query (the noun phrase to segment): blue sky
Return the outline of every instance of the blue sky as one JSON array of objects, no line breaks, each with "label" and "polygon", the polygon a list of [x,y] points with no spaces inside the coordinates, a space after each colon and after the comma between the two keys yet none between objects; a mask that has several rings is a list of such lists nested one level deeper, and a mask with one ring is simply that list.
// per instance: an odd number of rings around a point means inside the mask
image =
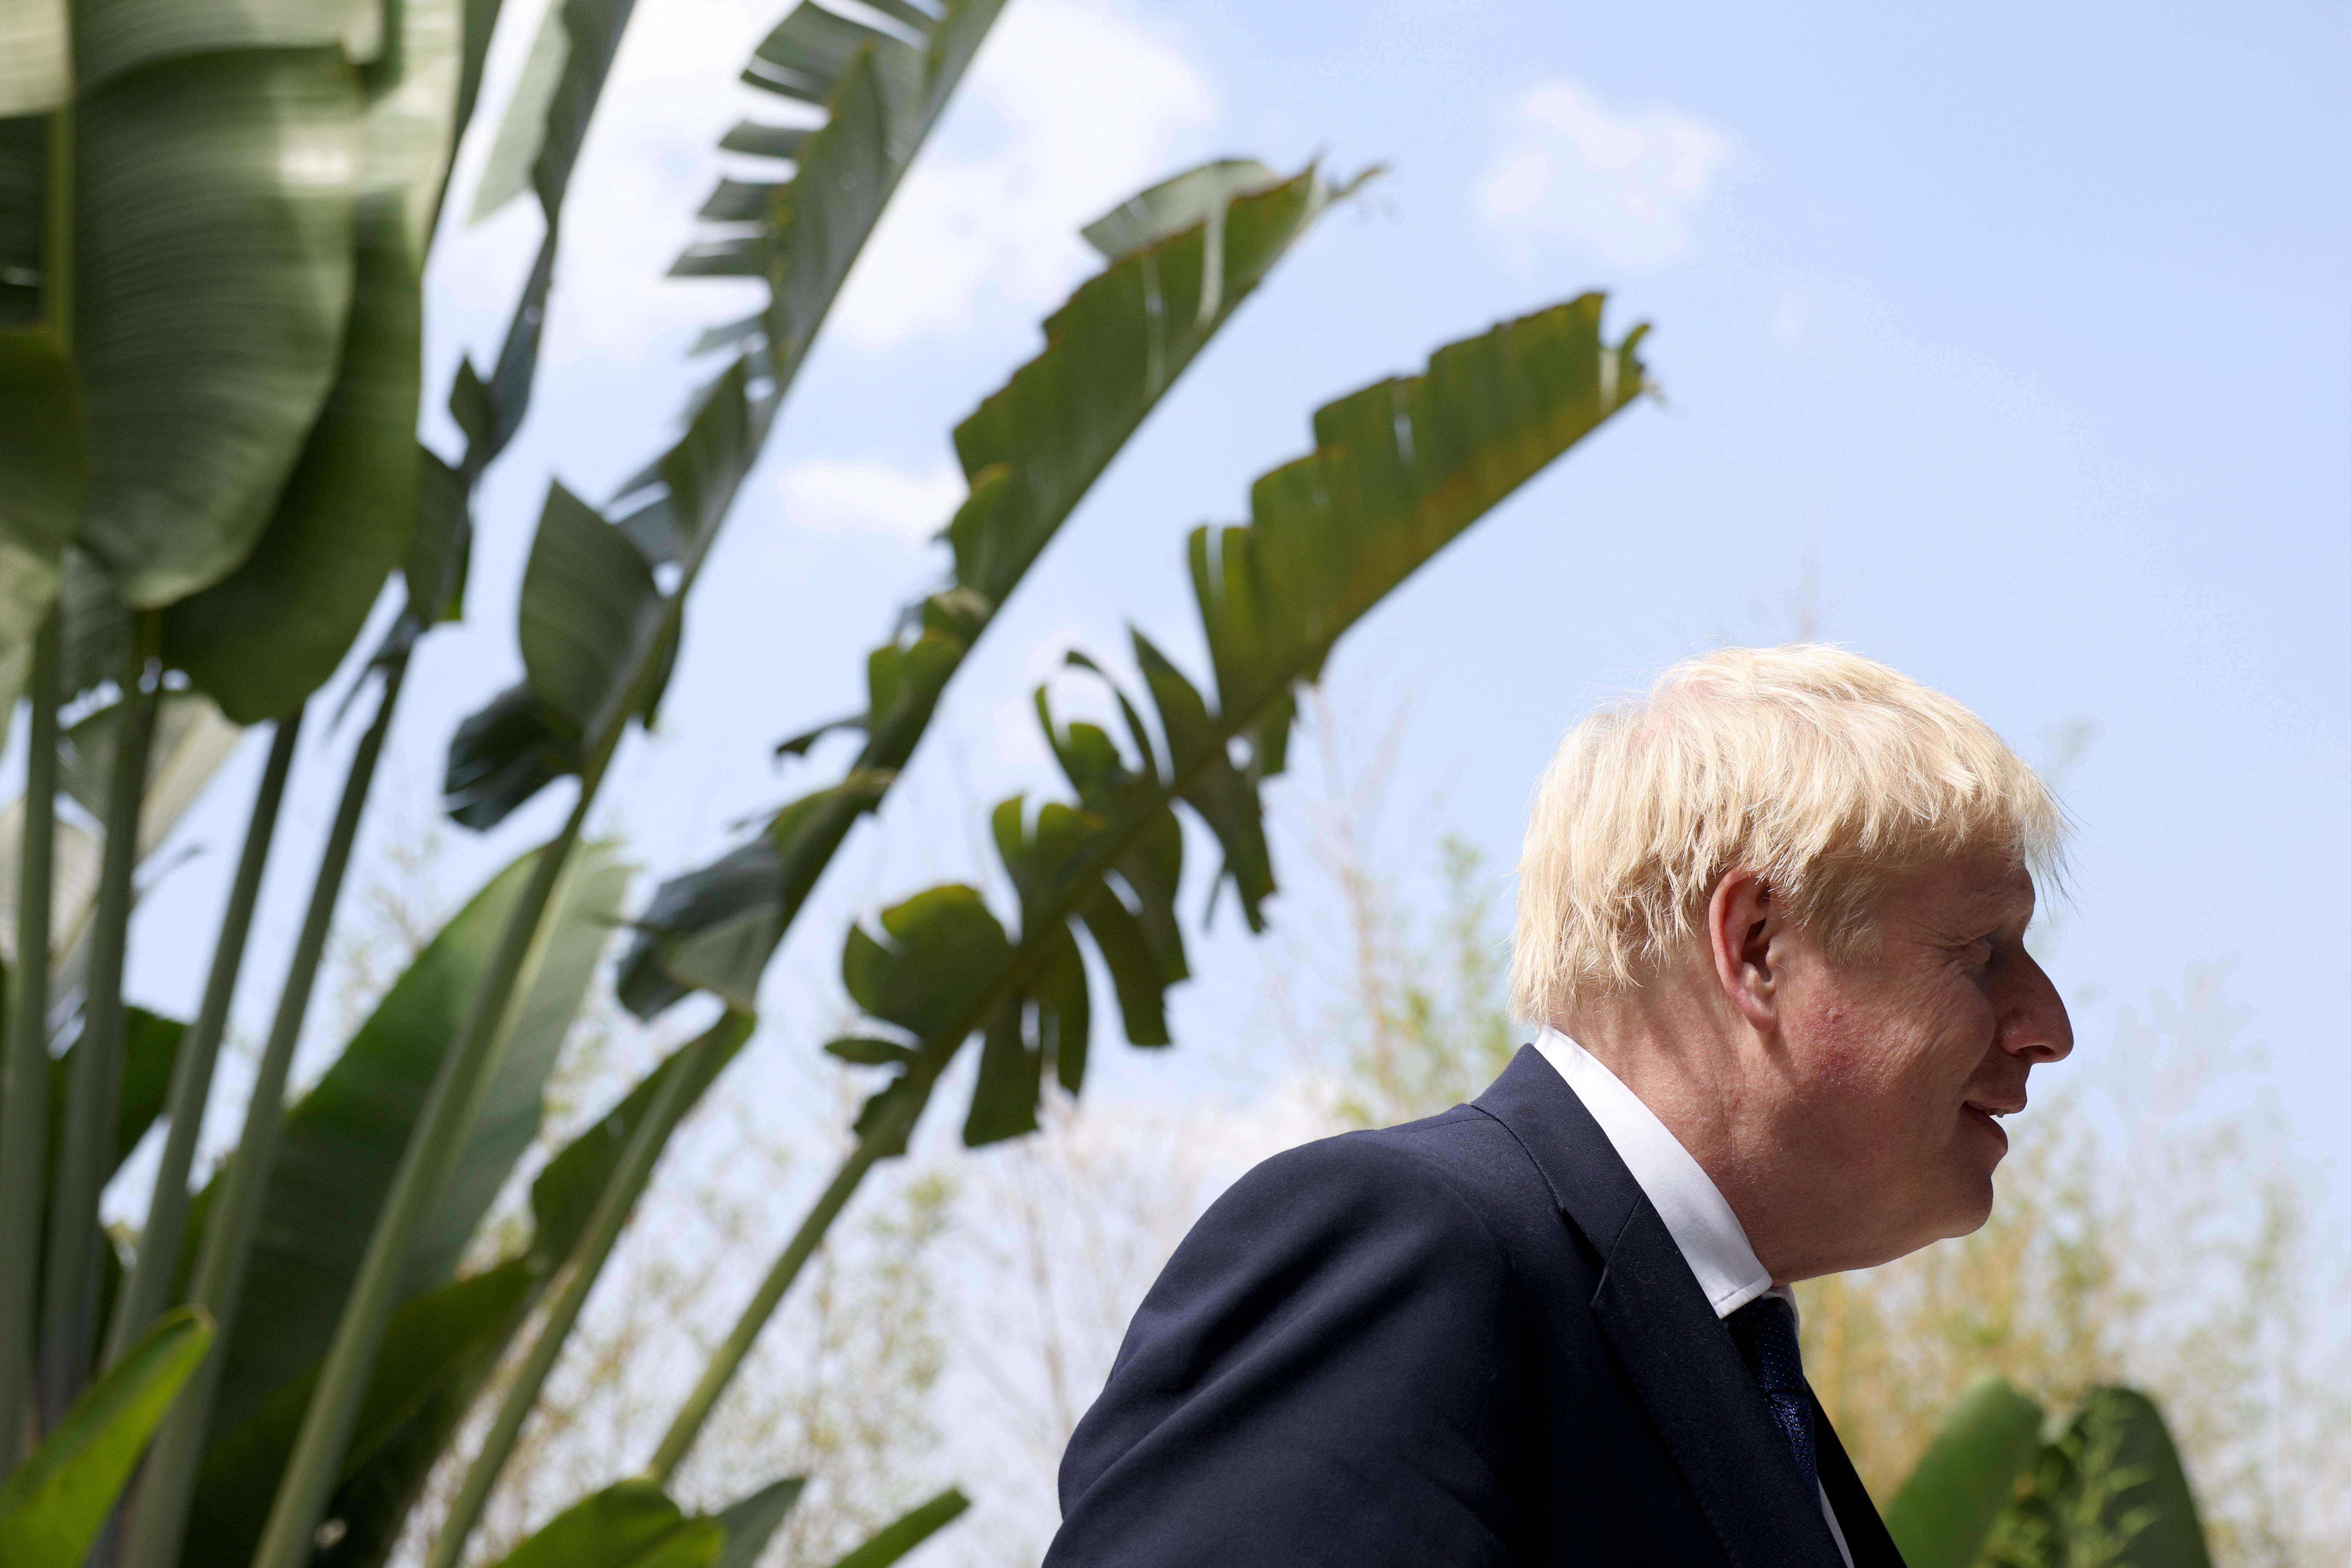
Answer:
[{"label": "blue sky", "polygon": [[[1343,645],[1331,679],[1359,752],[1395,729],[1388,846],[1411,905],[1434,894],[1416,837],[1443,827],[1485,847],[1503,894],[1529,789],[1559,734],[1589,706],[1716,640],[1780,641],[1807,601],[1820,631],[1964,699],[2035,760],[2089,727],[2064,790],[2080,827],[2073,900],[2050,946],[2089,1059],[2117,1050],[2116,1010],[2220,963],[2303,1150],[2323,1162],[2351,1081],[2333,925],[2346,876],[2346,23],[2339,8],[2305,5],[1642,6],[1016,0],[866,256],[699,591],[662,732],[626,751],[602,817],[654,879],[730,845],[728,824],[826,777],[833,754],[779,779],[767,758],[773,740],[858,705],[863,653],[939,570],[929,538],[962,494],[945,433],[1039,345],[1035,324],[1093,264],[1073,230],[1139,186],[1218,153],[1390,170],[1286,261],[1113,468],[988,635],[879,829],[861,831],[770,978],[768,1061],[745,1063],[745,1095],[788,1092],[841,1007],[833,977],[845,921],[942,878],[986,877],[981,813],[1006,792],[1054,788],[1027,700],[1071,645],[1117,662],[1129,620],[1179,653],[1197,649],[1179,551],[1193,524],[1239,518],[1251,476],[1303,449],[1311,408],[1500,319],[1600,287],[1618,325],[1646,319],[1662,401],[1633,409],[1479,526]],[[742,313],[733,286],[661,281],[720,162],[710,147],[753,99],[733,73],[785,0],[642,0],[575,185],[538,404],[485,493],[470,620],[421,653],[363,856],[378,870],[430,820],[449,729],[517,672],[510,607],[548,477],[597,496],[661,447],[694,371],[681,354],[701,327]],[[1296,853],[1322,780],[1311,745],[1277,800],[1294,883],[1270,946],[1221,928],[1201,945],[1170,1054],[1101,1053],[1103,1095],[1173,1101],[1260,1089],[1311,1046],[1266,987],[1343,944],[1333,904]],[[260,755],[251,742],[183,835],[212,851],[177,870],[142,910],[133,988],[153,1002],[192,1011],[208,931]],[[434,387],[463,346],[486,360],[538,232],[528,202],[444,236],[433,272]],[[294,800],[239,1020],[259,1034],[330,800],[316,775]],[[432,877],[455,900],[560,818],[560,789],[485,841],[451,828]],[[533,17],[518,5],[493,61],[492,96],[518,64]]]},{"label": "blue sky", "polygon": [[[2065,792],[2081,826],[2074,901],[2053,953],[2093,1051],[2105,1006],[2222,961],[2306,1133],[2351,1088],[2325,933],[2346,857],[2340,646],[2345,548],[2345,112],[2325,63],[2343,57],[2342,17],[2314,6],[1972,8],[1962,19],[1855,6],[1287,5],[1016,0],[868,254],[701,589],[664,731],[627,755],[606,818],[656,874],[694,863],[730,842],[726,824],[798,788],[767,763],[771,739],[855,705],[863,652],[938,569],[928,538],[961,494],[945,432],[1038,344],[1034,324],[1092,264],[1072,229],[1134,188],[1209,154],[1391,168],[1288,260],[1113,467],[989,636],[883,825],[848,857],[778,972],[778,1011],[806,1016],[829,988],[842,919],[942,875],[981,875],[977,814],[1010,789],[1051,788],[1026,697],[1072,644],[1114,657],[1129,619],[1179,650],[1196,644],[1178,553],[1195,522],[1239,517],[1250,476],[1302,448],[1311,407],[1500,319],[1601,287],[1619,325],[1647,319],[1662,401],[1635,409],[1497,512],[1358,631],[1332,678],[1366,716],[1410,704],[1390,790],[1416,821],[1460,831],[1508,867],[1527,790],[1559,733],[1589,706],[1710,641],[1782,638],[1808,574],[1819,630],[1965,699],[2033,758],[2092,727]],[[643,0],[580,171],[532,421],[486,488],[470,622],[423,653],[386,776],[387,820],[425,822],[451,723],[515,673],[510,606],[528,527],[550,474],[595,495],[659,447],[691,375],[684,345],[742,302],[736,287],[660,280],[720,162],[710,145],[755,97],[731,78],[777,0]],[[528,201],[444,238],[434,270],[435,385],[462,345],[486,359],[537,232]],[[454,896],[554,820],[553,797],[486,842],[455,831],[441,873]],[[176,873],[141,923],[151,932],[207,909],[227,868],[217,853]],[[1232,941],[1214,939],[1186,1006],[1222,1048],[1249,1009],[1213,994]],[[199,955],[149,940],[137,979],[158,1000],[192,1000]],[[232,844],[251,747],[187,836]],[[288,933],[308,850],[280,855],[265,923]],[[1155,1063],[1135,1086],[1184,1093],[1186,1070]],[[500,42],[492,93],[528,40],[519,22]],[[1285,935],[1311,944],[1322,916],[1300,899]]]}]

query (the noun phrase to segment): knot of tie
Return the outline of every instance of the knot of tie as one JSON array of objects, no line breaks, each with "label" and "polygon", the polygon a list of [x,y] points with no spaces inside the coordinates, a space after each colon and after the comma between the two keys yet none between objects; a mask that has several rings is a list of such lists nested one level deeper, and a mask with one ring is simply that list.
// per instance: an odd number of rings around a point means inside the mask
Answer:
[{"label": "knot of tie", "polygon": [[1818,1476],[1811,1400],[1802,1370],[1793,1308],[1783,1298],[1763,1295],[1732,1313],[1727,1321],[1732,1339],[1783,1433],[1808,1488],[1817,1492]]}]

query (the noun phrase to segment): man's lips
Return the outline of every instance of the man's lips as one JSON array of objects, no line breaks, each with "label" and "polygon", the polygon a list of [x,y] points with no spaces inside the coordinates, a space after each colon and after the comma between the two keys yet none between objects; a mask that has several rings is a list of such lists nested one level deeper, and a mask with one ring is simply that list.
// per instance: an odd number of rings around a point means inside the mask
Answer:
[{"label": "man's lips", "polygon": [[2022,1111],[2024,1107],[2024,1100],[2021,1094],[2011,1099],[2004,1096],[1971,1099],[1964,1103],[1963,1109],[1980,1125],[1998,1140],[2004,1151],[2008,1144],[2008,1134],[1997,1118]]}]

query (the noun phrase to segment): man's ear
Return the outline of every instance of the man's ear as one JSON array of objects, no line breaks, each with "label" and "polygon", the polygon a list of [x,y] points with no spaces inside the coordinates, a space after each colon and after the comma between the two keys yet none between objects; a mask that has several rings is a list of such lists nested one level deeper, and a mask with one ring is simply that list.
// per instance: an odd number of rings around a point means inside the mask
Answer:
[{"label": "man's ear", "polygon": [[1767,1031],[1776,1027],[1779,974],[1771,960],[1771,939],[1778,933],[1782,914],[1769,886],[1750,870],[1733,869],[1720,879],[1708,904],[1706,935],[1719,983],[1730,1004],[1751,1027]]}]

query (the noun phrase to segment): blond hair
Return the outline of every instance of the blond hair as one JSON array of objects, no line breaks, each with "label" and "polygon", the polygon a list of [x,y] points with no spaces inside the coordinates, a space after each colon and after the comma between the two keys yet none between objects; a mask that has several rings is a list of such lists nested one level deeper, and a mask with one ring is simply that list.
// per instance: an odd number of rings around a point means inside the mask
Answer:
[{"label": "blond hair", "polygon": [[1954,852],[2004,846],[2044,878],[2059,873],[2067,821],[2051,789],[1974,713],[1883,664],[1832,646],[1802,643],[1776,648],[1723,648],[1670,667],[1645,697],[1595,711],[1569,732],[1546,771],[1534,800],[1520,862],[1512,975],[1513,1013],[1531,1023],[1555,1020],[1603,996],[1642,984],[1695,940],[1716,883],[1736,867],[1754,872],[1834,952],[1849,955],[1869,938],[1874,899],[1890,874]]}]

